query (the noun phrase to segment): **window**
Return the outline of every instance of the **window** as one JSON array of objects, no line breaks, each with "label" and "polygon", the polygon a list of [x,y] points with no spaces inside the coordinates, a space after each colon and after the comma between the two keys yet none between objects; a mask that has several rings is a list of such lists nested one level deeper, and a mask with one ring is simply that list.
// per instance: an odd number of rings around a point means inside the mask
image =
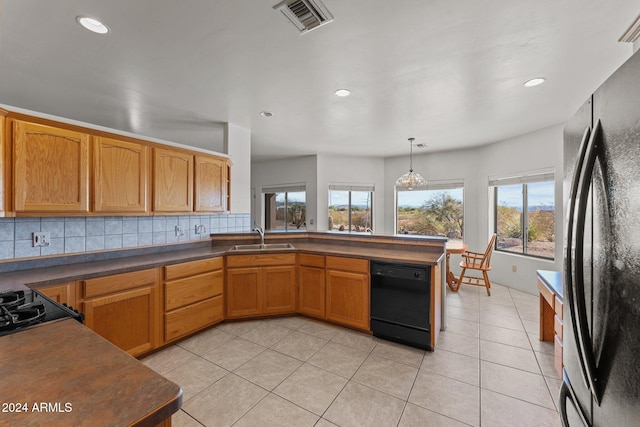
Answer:
[{"label": "window", "polygon": [[554,259],[555,255],[555,185],[553,173],[531,175],[492,180],[489,185],[494,187],[495,214],[496,250],[521,254],[543,258]]},{"label": "window", "polygon": [[396,188],[396,234],[411,234],[445,236],[452,240],[464,240],[464,218],[463,191],[464,183],[460,180],[453,181],[430,181],[426,187],[410,190]]},{"label": "window", "polygon": [[329,204],[328,213],[329,219],[328,230],[342,232],[365,232],[372,233],[373,229],[372,202],[374,186],[329,185]]},{"label": "window", "polygon": [[262,189],[265,201],[265,229],[270,230],[287,231],[306,230],[306,188],[303,184],[295,186],[267,187]]}]

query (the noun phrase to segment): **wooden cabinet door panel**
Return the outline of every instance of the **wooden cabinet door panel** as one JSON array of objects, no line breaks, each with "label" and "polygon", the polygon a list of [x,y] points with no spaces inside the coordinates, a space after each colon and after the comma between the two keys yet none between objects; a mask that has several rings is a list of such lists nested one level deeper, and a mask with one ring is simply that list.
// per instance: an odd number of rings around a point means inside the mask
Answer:
[{"label": "wooden cabinet door panel", "polygon": [[228,317],[238,317],[256,315],[261,315],[263,306],[262,275],[261,268],[239,268],[237,269],[227,269],[227,276],[226,299],[227,304],[226,308]]},{"label": "wooden cabinet door panel", "polygon": [[326,312],[328,319],[361,329],[369,330],[369,274],[343,272],[343,271],[327,270],[326,285]]},{"label": "wooden cabinet door panel", "polygon": [[96,137],[94,147],[94,211],[101,213],[141,213],[148,212],[149,170],[149,148],[145,145],[101,137]]},{"label": "wooden cabinet door panel", "polygon": [[265,267],[263,270],[263,286],[264,294],[263,301],[265,314],[280,314],[296,312],[296,270],[294,266],[280,266],[278,267]]},{"label": "wooden cabinet door panel", "polygon": [[325,300],[326,296],[325,289],[325,272],[324,268],[301,266],[299,268],[299,284],[298,288],[299,310],[301,313],[324,318],[325,316]]},{"label": "wooden cabinet door panel", "polygon": [[165,310],[171,310],[209,298],[222,293],[223,289],[223,281],[224,273],[220,270],[169,282],[165,283]]},{"label": "wooden cabinet door panel", "polygon": [[156,295],[155,288],[148,287],[106,296],[84,301],[85,325],[117,346],[134,356],[141,354],[154,348],[157,344],[156,303]]},{"label": "wooden cabinet door panel", "polygon": [[38,291],[59,303],[74,307],[76,306],[76,282],[68,282],[64,283],[42,287],[37,288],[37,292]]},{"label": "wooden cabinet door panel", "polygon": [[193,212],[193,166],[194,162],[193,155],[184,152],[155,148],[154,153],[154,211],[159,212]]},{"label": "wooden cabinet door panel", "polygon": [[221,212],[225,210],[226,200],[226,160],[216,157],[195,155],[195,211],[200,212]]},{"label": "wooden cabinet door panel", "polygon": [[202,301],[173,311],[169,313],[165,314],[165,340],[168,341],[178,338],[222,320],[223,316],[223,298],[220,294],[219,296]]},{"label": "wooden cabinet door panel", "polygon": [[19,212],[48,212],[85,213],[89,211],[88,198],[89,136],[88,134],[17,120],[13,120],[13,143],[14,211]]}]

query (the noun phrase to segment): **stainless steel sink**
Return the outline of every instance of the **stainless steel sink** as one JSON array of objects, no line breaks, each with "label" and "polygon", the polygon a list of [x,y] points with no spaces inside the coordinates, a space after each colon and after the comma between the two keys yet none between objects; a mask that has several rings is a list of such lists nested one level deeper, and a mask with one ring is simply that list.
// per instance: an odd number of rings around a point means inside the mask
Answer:
[{"label": "stainless steel sink", "polygon": [[231,249],[231,251],[246,251],[265,250],[263,251],[271,250],[275,250],[294,249],[294,246],[290,243],[271,243],[269,244],[248,244],[234,245]]}]

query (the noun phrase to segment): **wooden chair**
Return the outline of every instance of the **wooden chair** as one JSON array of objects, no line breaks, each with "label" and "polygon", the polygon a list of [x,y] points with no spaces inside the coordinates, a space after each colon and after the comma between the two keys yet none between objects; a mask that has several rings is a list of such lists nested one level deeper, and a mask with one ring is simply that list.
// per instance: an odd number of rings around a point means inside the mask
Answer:
[{"label": "wooden chair", "polygon": [[[490,261],[496,238],[496,234],[493,234],[486,249],[483,253],[468,251],[461,254],[464,259],[459,264],[462,270],[457,282],[458,287],[463,284],[478,286],[485,286],[488,295],[490,296],[490,282],[488,277],[488,273],[491,269]],[[475,270],[481,272],[482,277],[475,277],[467,275],[467,270]]]}]

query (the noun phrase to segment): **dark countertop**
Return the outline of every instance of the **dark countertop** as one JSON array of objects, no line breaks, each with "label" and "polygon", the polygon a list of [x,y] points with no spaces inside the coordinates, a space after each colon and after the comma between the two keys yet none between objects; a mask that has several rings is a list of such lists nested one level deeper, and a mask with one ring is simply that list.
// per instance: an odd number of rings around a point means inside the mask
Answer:
[{"label": "dark countertop", "polygon": [[[29,329],[0,338],[0,377],[2,381],[2,404],[14,403],[27,404],[28,412],[4,412],[0,414],[0,425],[25,426],[66,425],[116,426],[155,426],[179,410],[182,403],[182,389],[73,319],[65,319],[35,326]],[[49,405],[50,412],[33,412],[33,404],[40,406],[41,402]]]},{"label": "dark countertop", "polygon": [[[37,268],[29,268],[3,273],[0,283],[0,290],[17,289],[25,285],[36,288],[40,286],[122,273],[231,254],[244,254],[269,253],[265,251],[230,251],[232,244],[224,241],[210,241],[200,245],[183,248],[176,246],[176,250],[138,255],[126,256],[86,262],[80,262]],[[290,252],[304,252],[328,255],[362,258],[393,262],[434,265],[442,260],[445,252],[408,244],[404,247],[397,244],[386,247],[374,244],[363,243],[356,245],[343,244],[329,240],[314,242],[292,238],[294,249],[286,250],[275,250],[279,253]],[[39,260],[35,259],[32,264],[37,266]]]},{"label": "dark countertop", "polygon": [[547,270],[537,270],[536,273],[541,282],[562,301],[563,299],[563,276],[562,272],[553,271]]}]

